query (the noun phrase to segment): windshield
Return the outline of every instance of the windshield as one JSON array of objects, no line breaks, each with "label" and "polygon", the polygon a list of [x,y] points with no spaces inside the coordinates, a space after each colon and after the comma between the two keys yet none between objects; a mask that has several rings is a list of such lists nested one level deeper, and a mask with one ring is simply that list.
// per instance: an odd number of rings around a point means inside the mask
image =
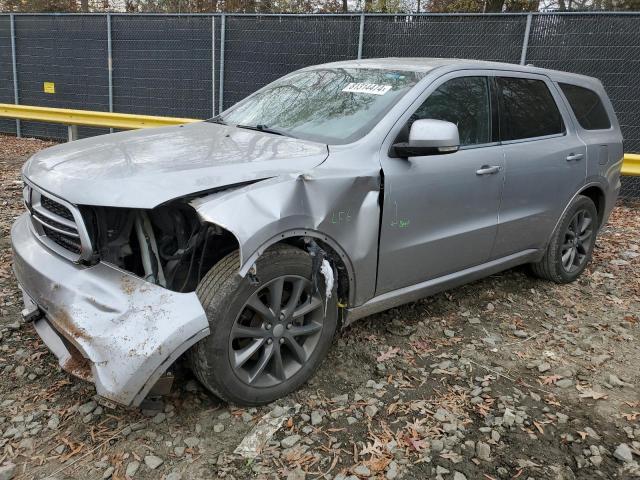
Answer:
[{"label": "windshield", "polygon": [[251,128],[329,144],[340,144],[352,142],[367,133],[405,93],[423,77],[424,73],[419,72],[349,68],[325,68],[293,73],[272,83],[212,120],[246,128]]}]

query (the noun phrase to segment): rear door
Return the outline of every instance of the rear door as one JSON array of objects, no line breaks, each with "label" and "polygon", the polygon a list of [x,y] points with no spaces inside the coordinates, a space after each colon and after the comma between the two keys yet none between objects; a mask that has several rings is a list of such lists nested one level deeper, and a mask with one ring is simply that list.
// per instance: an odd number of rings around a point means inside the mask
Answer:
[{"label": "rear door", "polygon": [[586,175],[586,146],[578,136],[560,93],[556,87],[545,75],[513,73],[501,74],[495,77],[495,84],[500,101],[501,142],[505,157],[505,183],[499,213],[498,232],[491,258],[498,258],[526,250],[544,247],[561,213],[577,190],[584,182]]}]

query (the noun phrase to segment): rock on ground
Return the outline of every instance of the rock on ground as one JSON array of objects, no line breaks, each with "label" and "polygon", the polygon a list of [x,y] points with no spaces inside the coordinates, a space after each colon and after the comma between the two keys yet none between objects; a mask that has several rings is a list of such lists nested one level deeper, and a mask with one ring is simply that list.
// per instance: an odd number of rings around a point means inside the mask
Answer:
[{"label": "rock on ground", "polygon": [[154,470],[163,464],[165,462],[159,457],[154,455],[144,456],[144,461],[147,467],[153,470]]},{"label": "rock on ground", "polygon": [[12,463],[11,463],[1,466],[0,466],[0,480],[11,480],[15,477],[14,476],[16,469],[16,465]]},{"label": "rock on ground", "polygon": [[626,443],[622,443],[615,449],[614,453],[614,457],[622,462],[629,463],[633,461],[633,456],[632,452],[630,448]]}]

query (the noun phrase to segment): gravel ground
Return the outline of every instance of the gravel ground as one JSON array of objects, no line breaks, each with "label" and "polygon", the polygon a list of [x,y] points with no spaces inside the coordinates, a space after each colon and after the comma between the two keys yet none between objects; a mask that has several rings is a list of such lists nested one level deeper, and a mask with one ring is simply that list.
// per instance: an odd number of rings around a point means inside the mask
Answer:
[{"label": "gravel ground", "polygon": [[[19,170],[26,156],[49,145],[45,142],[0,136],[0,465],[0,480],[15,478],[134,479],[276,478],[299,479],[429,478],[440,479],[548,479],[633,478],[640,477],[640,356],[637,351],[640,332],[640,203],[619,205],[598,239],[593,263],[577,283],[560,286],[531,278],[520,268],[365,319],[343,332],[315,378],[297,392],[268,407],[244,409],[224,404],[202,390],[188,372],[179,373],[173,394],[140,410],[109,409],[95,403],[93,387],[62,372],[30,326],[19,322],[20,299],[10,266],[9,227],[21,210]],[[260,448],[243,450],[245,456],[233,452],[256,429],[276,431]]]}]

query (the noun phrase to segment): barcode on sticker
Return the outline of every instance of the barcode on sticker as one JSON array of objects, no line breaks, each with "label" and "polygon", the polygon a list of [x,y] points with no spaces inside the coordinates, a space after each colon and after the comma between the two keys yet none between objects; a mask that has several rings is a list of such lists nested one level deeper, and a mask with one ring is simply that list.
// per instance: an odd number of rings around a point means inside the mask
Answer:
[{"label": "barcode on sticker", "polygon": [[383,95],[393,87],[389,85],[384,85],[368,83],[350,83],[341,91],[345,92],[356,93],[361,93],[377,95]]}]

